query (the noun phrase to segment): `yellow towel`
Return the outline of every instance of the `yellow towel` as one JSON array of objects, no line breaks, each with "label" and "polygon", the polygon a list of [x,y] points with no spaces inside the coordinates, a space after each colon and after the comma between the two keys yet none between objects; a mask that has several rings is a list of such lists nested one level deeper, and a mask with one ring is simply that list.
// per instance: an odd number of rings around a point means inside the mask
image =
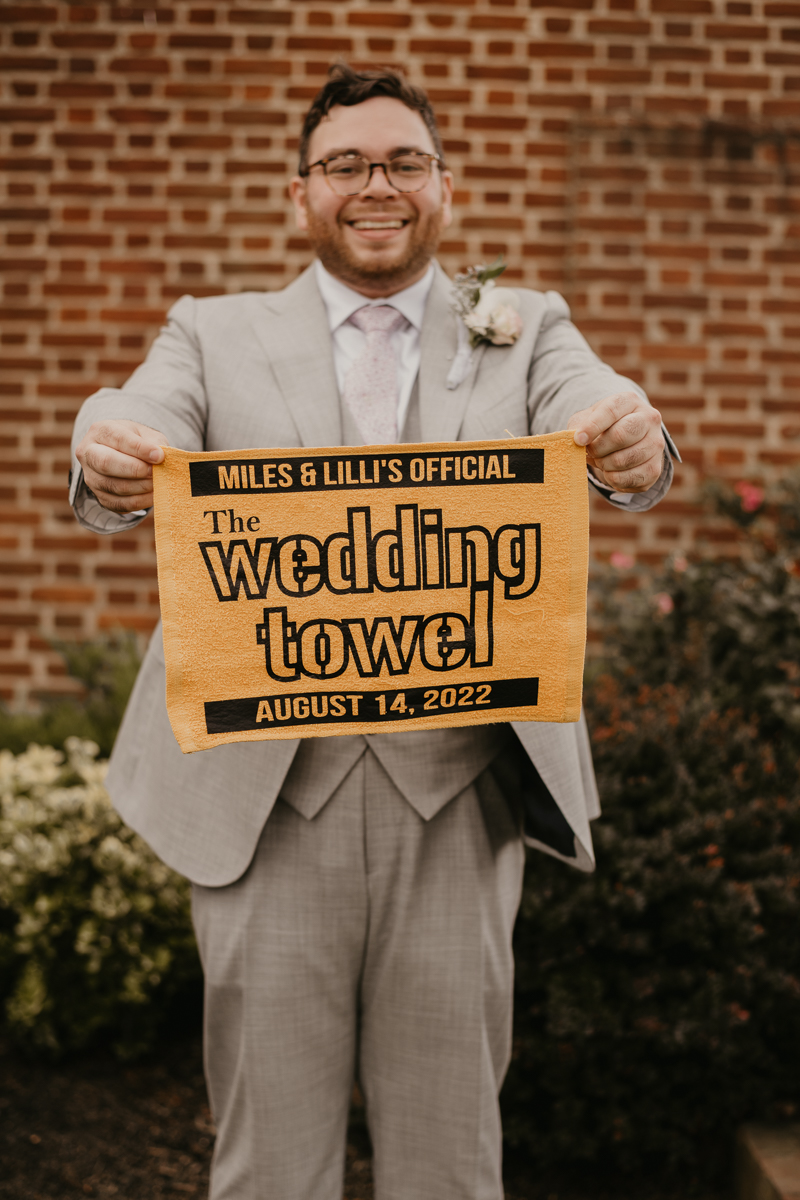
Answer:
[{"label": "yellow towel", "polygon": [[155,525],[167,676],[167,705],[175,736],[184,753],[237,741],[382,732],[517,720],[572,722],[579,716],[585,643],[588,554],[588,497],[584,451],[567,431],[536,437],[500,441],[196,453],[167,448],[164,463],[154,469]]}]

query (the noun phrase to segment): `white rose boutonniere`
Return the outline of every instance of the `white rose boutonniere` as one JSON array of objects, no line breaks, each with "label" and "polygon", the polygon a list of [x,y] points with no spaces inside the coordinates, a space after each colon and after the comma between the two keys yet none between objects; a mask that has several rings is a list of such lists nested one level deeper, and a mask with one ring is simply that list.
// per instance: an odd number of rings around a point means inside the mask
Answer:
[{"label": "white rose boutonniere", "polygon": [[472,349],[484,342],[499,346],[513,345],[522,330],[522,322],[519,313],[519,297],[513,289],[496,286],[495,280],[507,268],[501,257],[489,266],[478,265],[455,277],[454,289],[454,308],[469,332],[469,341]]},{"label": "white rose boutonniere", "polygon": [[522,330],[518,294],[512,289],[497,286],[495,280],[507,268],[500,255],[490,266],[478,265],[456,275],[453,287],[453,309],[460,320],[458,324],[458,349],[447,380],[448,389],[457,388],[466,377],[471,366],[473,350],[480,345],[510,346],[516,341]]}]

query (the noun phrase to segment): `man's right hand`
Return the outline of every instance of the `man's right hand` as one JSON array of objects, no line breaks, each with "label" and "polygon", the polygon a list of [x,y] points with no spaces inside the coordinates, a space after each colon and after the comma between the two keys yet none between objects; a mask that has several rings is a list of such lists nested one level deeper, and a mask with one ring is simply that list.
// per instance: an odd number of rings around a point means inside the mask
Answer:
[{"label": "man's right hand", "polygon": [[162,447],[169,443],[159,431],[129,420],[108,420],[93,424],[76,449],[76,456],[82,467],[86,485],[104,508],[122,514],[153,507],[152,465],[162,462],[164,455]]}]

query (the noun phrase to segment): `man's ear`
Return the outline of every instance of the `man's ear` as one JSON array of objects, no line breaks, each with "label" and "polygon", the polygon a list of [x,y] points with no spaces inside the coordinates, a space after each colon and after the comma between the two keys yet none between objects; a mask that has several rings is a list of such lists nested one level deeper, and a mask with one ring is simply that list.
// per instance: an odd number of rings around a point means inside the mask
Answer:
[{"label": "man's ear", "polygon": [[289,193],[294,206],[297,227],[302,231],[307,231],[308,225],[306,188],[305,180],[299,175],[292,178],[289,185]]},{"label": "man's ear", "polygon": [[452,210],[452,200],[454,188],[454,179],[452,173],[448,170],[441,171],[442,201],[442,215],[443,213],[442,228],[448,228],[452,222],[453,217]]}]

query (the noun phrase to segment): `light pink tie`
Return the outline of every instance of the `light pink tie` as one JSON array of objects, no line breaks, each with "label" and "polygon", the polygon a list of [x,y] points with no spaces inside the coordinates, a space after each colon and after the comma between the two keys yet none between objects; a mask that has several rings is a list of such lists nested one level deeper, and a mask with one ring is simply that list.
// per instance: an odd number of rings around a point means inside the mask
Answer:
[{"label": "light pink tie", "polygon": [[387,305],[361,307],[349,320],[366,334],[366,347],[347,373],[344,386],[344,398],[367,445],[397,442],[398,365],[392,334],[407,323],[401,312]]}]

